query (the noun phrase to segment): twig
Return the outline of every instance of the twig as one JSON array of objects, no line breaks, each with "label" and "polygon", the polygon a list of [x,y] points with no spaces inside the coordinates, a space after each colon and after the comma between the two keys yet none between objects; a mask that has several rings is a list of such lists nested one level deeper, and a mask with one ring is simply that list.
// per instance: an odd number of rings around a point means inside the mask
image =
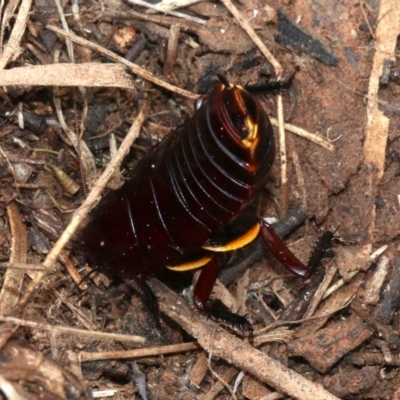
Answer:
[{"label": "twig", "polygon": [[176,60],[178,44],[180,31],[180,24],[173,24],[170,29],[169,33],[167,50],[164,62],[163,73],[165,76],[169,76],[172,72],[174,64]]},{"label": "twig", "polygon": [[337,267],[335,265],[332,261],[327,268],[323,280],[312,298],[309,305],[307,310],[304,316],[305,319],[310,318],[314,314],[323,298],[324,295],[329,286],[333,279],[337,271]]},{"label": "twig", "polygon": [[2,54],[0,58],[0,70],[4,69],[10,60],[17,57],[22,51],[19,44],[24,33],[31,6],[32,0],[22,0],[16,20],[11,34]]},{"label": "twig", "polygon": [[278,122],[279,144],[279,149],[281,172],[281,201],[279,213],[281,219],[287,214],[288,207],[289,189],[289,185],[287,173],[287,159],[286,142],[286,138],[284,126],[284,121],[283,108],[282,95],[278,93],[277,100],[277,110]]},{"label": "twig", "polygon": [[192,342],[188,343],[184,343],[164,346],[131,350],[118,351],[100,352],[96,352],[92,353],[88,352],[80,352],[80,362],[86,362],[98,360],[117,359],[136,358],[153,356],[157,356],[167,354],[197,350],[202,349],[197,342]]},{"label": "twig", "polygon": [[55,333],[64,334],[70,334],[78,336],[86,337],[90,337],[96,339],[115,341],[142,343],[146,340],[140,336],[117,334],[105,332],[89,331],[70,327],[60,326],[53,326],[48,324],[44,324],[33,321],[26,320],[18,318],[5,316],[0,315],[0,321],[30,328],[48,331]]},{"label": "twig", "polygon": [[240,25],[246,32],[250,37],[268,61],[270,62],[274,69],[277,79],[281,79],[282,75],[283,68],[273,55],[264,44],[261,40],[248,21],[243,17],[239,11],[233,4],[230,0],[220,0],[231,13],[235,18]]},{"label": "twig", "polygon": [[[61,99],[59,95],[59,89],[57,86],[54,91],[53,100],[59,122],[64,132],[74,147],[77,154],[80,159],[84,162],[85,166],[85,171],[88,176],[94,176],[96,172],[96,169],[94,157],[86,143],[80,139],[77,133],[71,130],[65,120],[62,105]],[[56,53],[54,58],[56,63],[58,60],[58,53]]]},{"label": "twig", "polygon": [[221,380],[219,376],[217,376],[218,381],[210,387],[210,388],[201,398],[201,400],[212,400],[216,398],[217,396],[226,386],[224,383],[229,382],[233,379],[234,376],[238,374],[238,369],[234,367],[231,367],[224,375],[222,379]]},{"label": "twig", "polygon": [[[313,133],[311,133],[297,126],[288,123],[284,123],[284,128],[293,133],[297,134],[297,135],[313,142],[323,147],[332,152],[336,151],[336,149],[334,145],[328,141]],[[278,126],[278,121],[276,118],[270,117],[270,120],[273,126]]]},{"label": "twig", "polygon": [[[60,0],[54,0],[58,11],[61,23],[62,26],[64,30],[70,32],[67,21],[64,14],[63,8],[61,4]],[[69,59],[72,64],[75,63],[74,51],[73,49],[72,42],[69,38],[65,38],[65,41],[69,57]]]},{"label": "twig", "polygon": [[89,63],[73,64],[69,63],[42,65],[33,65],[22,67],[15,67],[11,69],[0,70],[0,85],[3,86],[62,86],[75,87],[79,86],[90,87],[119,87],[134,90],[136,86],[135,83],[129,75],[125,66],[118,64],[103,64],[91,62]]},{"label": "twig", "polygon": [[41,264],[14,262],[0,262],[0,268],[12,268],[28,270],[45,270],[45,267]]},{"label": "twig", "polygon": [[[215,328],[212,335],[211,340],[211,348],[209,352],[208,361],[208,368],[211,373],[220,384],[223,388],[224,386],[226,390],[228,390],[233,400],[237,400],[237,398],[235,394],[229,385],[229,381],[225,378],[230,378],[232,373],[233,373],[233,375],[237,373],[236,369],[232,367],[230,372],[229,370],[227,375],[226,373],[224,377],[222,377],[216,372],[214,370],[211,365],[211,361],[213,356],[213,350],[214,336],[217,328]],[[211,393],[209,392],[204,396],[203,396],[202,400],[210,400],[214,399],[215,392]]]},{"label": "twig", "polygon": [[61,29],[56,26],[48,24],[46,27],[47,29],[64,37],[68,37],[73,41],[83,46],[105,55],[111,59],[122,64],[126,66],[135,74],[155,84],[168,90],[188,98],[193,99],[197,99],[199,96],[190,92],[170,84],[158,78],[152,74],[135,64],[129,61],[113,52],[108,50],[103,47],[89,41],[74,34],[65,31]]},{"label": "twig", "polygon": [[[10,20],[12,19],[15,13],[16,7],[17,9],[19,2],[20,4],[20,0],[11,0],[7,3],[5,9],[4,6],[4,0],[0,0],[0,14],[1,18],[0,19],[1,23],[0,34],[0,55],[3,51],[3,47],[4,35],[6,29],[9,25]],[[3,10],[4,7],[4,12]]]},{"label": "twig", "polygon": [[[157,4],[151,4],[145,1],[141,0],[128,0],[129,3],[134,4],[135,4],[155,10],[160,12],[174,16],[178,18],[186,19],[197,23],[200,24],[205,24],[207,21],[203,19],[179,12],[176,12],[172,11],[173,5],[168,6],[167,4],[164,8],[162,2]],[[203,0],[192,0],[191,3],[202,1]],[[176,4],[176,0],[174,0],[175,5]],[[177,8],[181,6],[176,7]]]}]

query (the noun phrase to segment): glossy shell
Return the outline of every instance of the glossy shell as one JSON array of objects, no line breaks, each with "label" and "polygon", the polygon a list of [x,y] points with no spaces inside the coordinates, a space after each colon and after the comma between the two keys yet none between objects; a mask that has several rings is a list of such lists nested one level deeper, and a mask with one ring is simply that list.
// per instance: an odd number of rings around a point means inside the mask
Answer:
[{"label": "glossy shell", "polygon": [[188,256],[194,255],[213,235],[239,215],[252,201],[266,183],[267,175],[275,156],[275,148],[272,128],[268,118],[256,99],[241,86],[229,86],[219,83],[198,103],[199,107],[191,118],[143,157],[120,189],[109,192],[94,211],[90,222],[82,231],[82,247],[92,262],[106,267],[121,277],[146,277],[157,273],[161,267],[178,264]]}]

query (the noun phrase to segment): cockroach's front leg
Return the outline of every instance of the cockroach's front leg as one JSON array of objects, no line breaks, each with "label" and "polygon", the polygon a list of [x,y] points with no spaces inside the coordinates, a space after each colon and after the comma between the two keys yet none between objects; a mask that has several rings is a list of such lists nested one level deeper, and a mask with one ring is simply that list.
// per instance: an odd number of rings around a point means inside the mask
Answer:
[{"label": "cockroach's front leg", "polygon": [[207,305],[212,289],[214,286],[218,276],[219,270],[219,264],[216,259],[212,258],[208,263],[203,266],[199,277],[197,282],[195,286],[193,300],[196,307],[200,310],[206,312]]},{"label": "cockroach's front leg", "polygon": [[326,258],[333,257],[333,253],[331,249],[331,244],[335,239],[335,232],[327,230],[323,234],[319,236],[315,243],[308,263],[308,267],[315,273],[318,273],[319,267],[321,266],[321,262]]}]

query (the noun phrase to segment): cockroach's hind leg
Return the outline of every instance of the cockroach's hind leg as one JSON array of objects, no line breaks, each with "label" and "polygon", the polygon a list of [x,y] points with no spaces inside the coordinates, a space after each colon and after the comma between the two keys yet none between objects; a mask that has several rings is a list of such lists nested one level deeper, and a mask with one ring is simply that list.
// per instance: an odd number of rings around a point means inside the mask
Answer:
[{"label": "cockroach's hind leg", "polygon": [[212,319],[218,323],[222,324],[227,330],[230,326],[233,329],[237,329],[243,334],[248,333],[249,342],[253,345],[254,341],[253,328],[249,321],[243,316],[234,313],[229,310],[219,301],[214,301],[212,304],[208,305],[205,311],[208,316]]},{"label": "cockroach's hind leg", "polygon": [[283,241],[276,233],[273,227],[265,221],[261,219],[260,222],[261,227],[260,231],[260,235],[266,245],[270,251],[279,262],[293,274],[305,280],[311,277],[313,273],[311,269],[303,264],[290,250]]}]

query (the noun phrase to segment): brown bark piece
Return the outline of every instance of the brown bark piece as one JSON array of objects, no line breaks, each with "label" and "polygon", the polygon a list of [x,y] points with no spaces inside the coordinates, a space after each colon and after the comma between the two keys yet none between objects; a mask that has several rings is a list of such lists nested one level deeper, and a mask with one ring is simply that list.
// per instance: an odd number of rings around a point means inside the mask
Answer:
[{"label": "brown bark piece", "polygon": [[199,353],[198,357],[189,375],[189,383],[198,387],[199,386],[208,370],[208,358],[207,354],[203,351],[204,352]]},{"label": "brown bark piece", "polygon": [[264,397],[268,395],[272,392],[271,391],[267,389],[265,385],[263,385],[252,377],[250,376],[245,376],[244,380],[243,381],[243,389],[242,394],[248,399],[253,400],[257,400]]},{"label": "brown bark piece", "polygon": [[352,301],[351,307],[357,314],[359,316],[373,329],[387,342],[387,344],[392,351],[397,351],[400,347],[400,340],[398,336],[394,331],[393,327],[381,323],[375,318],[374,314],[371,309],[360,303],[356,301]]},{"label": "brown bark piece", "polygon": [[383,295],[383,300],[379,308],[379,311],[377,315],[378,320],[383,323],[388,323],[392,320],[394,312],[397,310],[400,302],[400,254],[394,260],[392,273],[390,281]]},{"label": "brown bark piece", "polygon": [[173,369],[172,370],[168,369],[164,370],[165,369],[159,369],[155,374],[155,379],[150,378],[151,381],[157,382],[157,387],[148,386],[151,393],[156,393],[155,397],[161,399],[170,399],[174,398],[179,391],[179,386],[178,377]]},{"label": "brown bark piece", "polygon": [[346,281],[350,281],[354,276],[356,271],[367,271],[371,265],[374,259],[371,259],[368,247],[352,246],[354,247],[344,247],[336,251],[336,265],[338,266],[339,272],[342,278]]},{"label": "brown bark piece", "polygon": [[400,12],[397,0],[384,0],[380,2],[378,21],[375,33],[375,51],[369,82],[367,112],[367,121],[365,129],[365,138],[363,151],[364,157],[364,164],[350,183],[346,192],[336,198],[334,216],[337,221],[346,221],[343,227],[342,236],[353,237],[362,242],[373,242],[375,237],[376,219],[376,211],[375,200],[385,167],[386,151],[386,146],[390,127],[389,120],[380,107],[378,97],[381,86],[379,80],[382,74],[385,63],[390,59],[394,60],[400,17]]},{"label": "brown bark piece", "polygon": [[389,271],[389,260],[387,256],[382,256],[377,264],[374,272],[372,276],[367,280],[366,284],[366,288],[364,292],[363,299],[364,303],[369,304],[377,304],[380,299],[380,295],[382,291],[382,287],[386,279],[387,275]]},{"label": "brown bark piece", "polygon": [[332,210],[331,220],[340,225],[340,229],[341,237],[345,240],[357,240],[364,243],[369,242],[368,229],[371,217],[369,213],[374,206],[377,187],[372,180],[371,174],[369,173],[370,167],[362,166],[357,175],[353,177],[346,190],[333,199],[332,204]]},{"label": "brown bark piece", "polygon": [[370,337],[372,333],[365,323],[357,316],[352,316],[344,321],[336,321],[331,323],[325,328],[320,330],[313,334],[301,338],[294,341],[288,346],[288,350],[295,356],[300,356],[306,359],[310,363],[312,367],[322,373],[326,372],[339,360],[350,351],[358,346]]},{"label": "brown bark piece", "polygon": [[1,352],[1,356],[3,361],[0,367],[0,372],[3,386],[7,381],[7,388],[13,392],[12,398],[29,399],[35,400],[44,399],[64,399],[73,397],[80,400],[92,398],[87,392],[85,388],[74,375],[67,370],[46,359],[43,354],[33,349],[24,342],[16,340],[10,340]]},{"label": "brown bark piece", "polygon": [[234,25],[228,21],[224,21],[216,18],[211,18],[207,23],[203,29],[199,30],[199,35],[200,41],[208,46],[215,52],[231,52],[236,54],[240,54],[249,50],[255,45],[244,31],[238,26]]},{"label": "brown bark piece", "polygon": [[360,370],[356,369],[349,370],[347,369],[343,370],[336,374],[325,378],[324,383],[336,395],[341,398],[352,395],[358,395],[360,396],[368,391],[370,391],[377,382],[379,377],[379,371],[378,367],[365,367]]},{"label": "brown bark piece", "polygon": [[383,354],[375,352],[356,352],[358,353],[353,353],[346,357],[346,361],[358,366],[373,365],[378,365],[395,366],[400,367],[400,356],[391,354],[390,359],[386,358]]}]

